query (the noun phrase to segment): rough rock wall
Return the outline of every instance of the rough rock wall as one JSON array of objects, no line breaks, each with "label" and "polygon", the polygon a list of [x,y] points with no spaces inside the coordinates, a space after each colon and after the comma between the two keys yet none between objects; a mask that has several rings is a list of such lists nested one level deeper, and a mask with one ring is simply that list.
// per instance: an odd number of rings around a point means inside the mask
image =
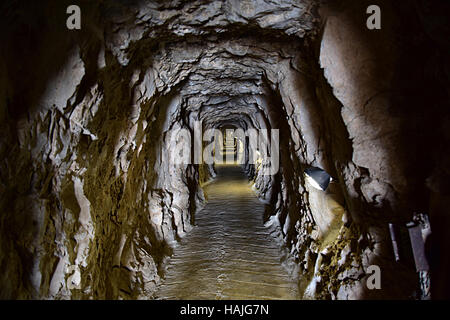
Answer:
[{"label": "rough rock wall", "polygon": [[[280,128],[280,172],[266,177],[258,170],[252,175],[257,193],[269,203],[266,218],[276,223],[298,266],[304,298],[407,298],[414,289],[415,273],[407,260],[393,267],[386,223],[408,221],[417,194],[425,194],[424,177],[413,174],[410,159],[417,156],[421,148],[405,144],[421,113],[408,114],[404,99],[406,89],[396,87],[406,77],[399,60],[408,51],[394,41],[405,32],[404,25],[394,23],[397,8],[383,1],[383,30],[370,33],[365,27],[365,3],[353,4],[348,1],[319,5],[312,1],[215,1],[133,2],[126,5],[105,0],[100,4],[83,2],[83,29],[72,33],[64,29],[66,16],[50,19],[51,12],[65,12],[65,3],[34,6],[34,14],[14,20],[18,12],[30,12],[27,6],[5,4],[6,23],[14,26],[5,37],[6,48],[2,48],[1,103],[2,140],[1,145],[1,231],[2,237],[0,253],[2,298],[150,298],[160,278],[164,259],[171,254],[171,244],[191,229],[197,211],[205,201],[200,185],[214,175],[212,167],[182,164],[174,166],[169,161],[178,142],[172,137],[179,128],[193,133],[195,121],[203,120],[204,129],[229,125],[247,128]],[[325,168],[336,180],[326,193],[316,191],[304,180],[303,171],[309,164]],[[445,158],[429,182],[434,194],[431,205],[438,214],[446,205],[445,184],[438,174],[445,171]],[[378,264],[383,271],[383,291],[368,291],[365,285],[368,265]],[[25,52],[37,51],[28,62]],[[422,145],[427,138],[415,135]],[[13,42],[16,36],[26,41]],[[32,75],[24,80],[24,73]]]},{"label": "rough rock wall", "polygon": [[[37,68],[43,67],[49,54],[62,55],[64,60],[39,95],[28,94],[26,102],[32,107],[16,115],[10,113],[17,107],[14,95],[27,93],[15,92],[20,86],[10,88],[6,95],[10,104],[2,108],[6,136],[2,143],[2,180],[7,182],[2,200],[2,232],[4,236],[1,253],[2,275],[2,298],[150,298],[159,279],[162,262],[171,252],[169,243],[189,229],[191,212],[195,211],[202,198],[201,191],[197,191],[198,175],[186,166],[172,170],[162,159],[168,151],[162,148],[162,140],[168,129],[160,124],[175,122],[170,117],[170,104],[178,104],[176,97],[162,95],[156,87],[152,69],[143,69],[133,66],[123,69],[105,53],[103,40],[88,32],[66,41],[61,33],[44,30],[45,36],[73,47],[66,51],[49,52],[42,48],[42,56],[34,61]],[[38,83],[31,83],[27,89],[37,91]],[[12,65],[5,70],[16,72]]]},{"label": "rough rock wall", "polygon": [[[445,243],[449,243],[441,227],[448,224],[442,210],[447,194],[446,187],[440,184],[437,209],[430,200],[430,188],[437,171],[441,172],[441,180],[446,176],[439,164],[428,156],[434,153],[445,157],[439,150],[445,143],[442,138],[432,134],[435,120],[438,129],[445,125],[448,91],[442,87],[447,81],[448,59],[440,59],[443,48],[449,45],[435,33],[447,34],[440,11],[448,6],[442,2],[430,3],[419,1],[408,4],[383,1],[377,3],[382,9],[382,30],[370,31],[365,28],[365,10],[370,3],[364,1],[357,4],[345,0],[338,5],[331,2],[321,7],[322,27],[320,38],[315,42],[314,58],[320,65],[313,67],[313,88],[322,118],[319,135],[325,148],[313,150],[313,154],[324,154],[325,161],[321,163],[337,180],[330,191],[332,208],[335,200],[345,209],[341,223],[334,223],[340,230],[332,243],[323,247],[327,241],[320,241],[323,252],[311,246],[314,266],[313,277],[306,291],[307,295],[342,299],[367,298],[417,298],[417,279],[407,241],[400,244],[401,262],[394,263],[388,228],[388,222],[401,227],[411,220],[413,213],[426,212],[435,220],[433,241],[426,242],[428,253],[437,260],[432,261],[432,281],[435,285],[433,296],[437,298],[446,296],[443,283],[448,279],[437,261],[446,265]],[[382,290],[366,290],[367,267],[372,264],[380,266],[382,274]],[[329,211],[317,200],[310,201],[317,195],[308,190],[311,210],[316,222],[323,220],[323,213]],[[437,49],[434,57],[427,56],[425,47]],[[414,68],[422,61],[427,61],[424,67]],[[429,24],[433,24],[434,36],[430,34]],[[433,69],[441,63],[444,69]],[[424,110],[424,105],[431,105],[430,109]],[[330,214],[325,220],[334,220]]]}]

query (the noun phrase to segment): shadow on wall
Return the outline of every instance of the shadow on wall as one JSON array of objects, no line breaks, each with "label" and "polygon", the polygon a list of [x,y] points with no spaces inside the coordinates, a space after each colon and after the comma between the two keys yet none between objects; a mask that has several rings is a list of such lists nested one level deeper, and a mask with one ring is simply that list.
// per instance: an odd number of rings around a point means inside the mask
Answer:
[{"label": "shadow on wall", "polygon": [[[449,163],[447,154],[442,158],[441,149],[448,145],[449,139],[443,132],[448,116],[446,111],[448,100],[448,60],[443,59],[450,46],[448,41],[442,41],[440,35],[449,33],[443,16],[448,10],[449,4],[439,0],[432,4],[426,1],[413,1],[407,4],[388,1],[376,1],[382,12],[382,30],[367,30],[365,9],[373,2],[365,1],[359,2],[343,1],[339,7],[328,6],[321,12],[326,20],[320,51],[320,64],[337,100],[343,105],[341,113],[352,143],[353,154],[351,160],[356,166],[356,173],[344,174],[343,179],[347,189],[346,198],[351,210],[352,218],[381,243],[383,255],[376,255],[376,263],[388,271],[384,281],[396,292],[395,286],[404,282],[394,275],[401,274],[414,283],[417,278],[414,267],[407,258],[394,268],[406,270],[405,274],[392,269],[392,261],[386,258],[393,256],[386,225],[390,222],[403,225],[410,220],[415,212],[426,212],[430,214],[433,233],[432,260],[440,263],[432,263],[432,296],[437,299],[448,297],[448,277],[445,272],[450,264],[448,253],[449,236],[445,229],[449,226],[449,220],[444,210],[448,203],[448,188],[441,181],[448,180],[448,169],[443,169],[443,163]],[[433,173],[439,172],[440,176],[435,183],[425,180]],[[436,54],[430,55],[429,48],[436,48]],[[431,195],[428,185],[435,187]]]},{"label": "shadow on wall", "polygon": [[[29,282],[28,276],[31,274],[35,257],[29,252],[28,243],[39,232],[37,223],[31,219],[29,213],[36,210],[34,204],[22,200],[29,195],[32,177],[30,154],[22,153],[19,159],[11,159],[7,156],[19,152],[20,138],[17,134],[21,124],[20,119],[27,119],[27,113],[30,107],[36,104],[43,96],[48,82],[57,75],[59,70],[65,63],[74,41],[73,37],[56,26],[60,23],[65,24],[65,20],[47,20],[46,16],[50,8],[35,1],[10,1],[1,3],[0,36],[2,45],[0,49],[2,68],[1,79],[2,101],[0,107],[1,134],[2,138],[0,150],[1,157],[5,160],[0,171],[2,181],[10,181],[1,192],[0,208],[3,213],[1,217],[1,264],[10,266],[1,270],[14,270],[14,274],[2,273],[2,288],[0,296],[10,298],[9,294],[17,294],[21,291],[33,296],[33,289],[26,287]],[[20,213],[8,217],[7,212],[15,212]],[[48,180],[44,186],[48,187]]]},{"label": "shadow on wall", "polygon": [[[92,46],[92,50],[99,50],[99,46],[95,45],[97,32],[93,32],[95,22],[98,18],[95,6],[89,6],[88,1],[84,1],[88,8],[83,18],[85,22],[85,28],[79,31],[66,32],[66,15],[53,14],[57,12],[64,12],[71,1],[60,1],[52,3],[42,3],[29,0],[27,1],[8,1],[2,4],[1,12],[2,14],[0,35],[3,43],[1,50],[2,59],[5,63],[4,75],[7,80],[8,95],[7,112],[9,119],[19,119],[34,105],[41,99],[47,89],[47,84],[53,79],[57,77],[59,72],[66,62],[76,43],[82,38]],[[79,96],[85,92],[78,92]]]}]

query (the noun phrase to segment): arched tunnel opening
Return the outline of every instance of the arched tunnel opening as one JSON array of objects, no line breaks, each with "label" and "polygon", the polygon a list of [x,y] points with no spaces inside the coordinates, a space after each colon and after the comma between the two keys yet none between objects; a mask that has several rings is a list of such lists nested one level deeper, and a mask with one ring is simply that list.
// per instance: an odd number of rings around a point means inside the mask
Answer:
[{"label": "arched tunnel opening", "polygon": [[[68,29],[70,1],[18,1],[1,2],[1,71],[0,208],[0,299],[448,299],[448,253],[449,155],[448,112],[449,85],[447,2],[415,0],[407,3],[383,0],[373,2],[292,0],[274,1],[156,1],[130,0],[77,1],[82,14],[80,29]],[[367,8],[374,4],[381,9],[381,28],[369,29]]]}]

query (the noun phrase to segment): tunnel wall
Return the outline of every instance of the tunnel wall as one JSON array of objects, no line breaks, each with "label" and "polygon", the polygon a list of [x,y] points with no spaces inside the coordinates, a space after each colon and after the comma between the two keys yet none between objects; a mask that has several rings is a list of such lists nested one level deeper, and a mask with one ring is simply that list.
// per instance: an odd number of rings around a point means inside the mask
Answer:
[{"label": "tunnel wall", "polygon": [[[64,17],[49,19],[53,12],[65,12],[66,1],[34,7],[34,14],[12,19],[20,12],[29,12],[32,1],[3,6],[9,17],[1,22],[11,26],[2,47],[1,102],[1,220],[0,275],[1,298],[123,298],[151,298],[164,272],[165,259],[170,256],[174,244],[191,229],[196,213],[206,201],[200,185],[214,175],[209,167],[186,164],[173,167],[166,160],[171,156],[166,144],[176,127],[192,131],[192,121],[202,113],[221,121],[223,112],[205,112],[202,107],[229,108],[234,118],[246,106],[246,126],[280,128],[280,171],[272,176],[254,175],[255,191],[269,204],[265,218],[278,226],[279,233],[295,262],[304,299],[409,298],[416,289],[416,273],[407,256],[395,265],[386,223],[405,224],[416,210],[429,211],[437,225],[448,225],[445,212],[448,202],[448,157],[439,151],[448,146],[446,103],[448,99],[448,65],[438,68],[449,45],[433,35],[440,25],[427,25],[426,13],[437,18],[440,12],[419,10],[424,4],[419,0],[407,9],[388,1],[379,1],[383,11],[383,30],[370,31],[365,28],[367,2],[343,1],[289,11],[287,15],[276,8],[234,2],[221,9],[216,2],[184,8],[183,14],[168,5],[157,8],[138,4],[125,8],[119,4],[89,5],[83,31],[66,34]],[[305,182],[303,170],[311,165],[325,168],[335,179],[326,192],[318,192]],[[374,263],[382,269],[382,290],[367,290],[368,267]],[[445,257],[446,233],[437,226],[437,256]],[[436,85],[433,91],[416,102],[423,77]],[[409,66],[423,60],[438,74],[427,74],[424,67],[413,73]],[[434,264],[440,279],[445,279],[446,257]],[[407,35],[412,24],[419,37],[418,44]],[[433,56],[427,57],[427,44],[440,47]],[[444,296],[445,288],[438,287],[437,296]],[[423,111],[424,104],[432,105],[429,113]],[[224,101],[221,92],[234,98]],[[424,157],[424,147],[431,156]]]},{"label": "tunnel wall", "polygon": [[[284,94],[282,85],[280,93],[287,110],[291,101],[304,108],[294,109],[298,115],[291,128],[293,142],[304,146],[301,154],[297,152],[301,170],[305,164],[325,168],[336,180],[327,193],[318,193],[302,180],[298,189],[303,195],[300,207],[310,209],[301,214],[296,226],[293,254],[299,259],[304,278],[309,279],[305,291],[305,298],[357,299],[362,298],[417,298],[418,280],[409,243],[401,233],[400,261],[393,264],[393,255],[387,223],[392,223],[406,233],[405,223],[412,220],[413,213],[426,212],[437,221],[444,221],[439,209],[434,211],[431,197],[433,171],[442,169],[422,153],[429,148],[438,148],[440,138],[430,136],[425,124],[437,119],[427,112],[422,112],[419,101],[443,111],[445,69],[431,75],[429,71],[408,69],[404,60],[414,66],[414,61],[427,60],[427,68],[438,63],[435,57],[430,58],[421,53],[425,45],[436,47],[436,37],[431,41],[419,30],[428,29],[421,24],[434,19],[439,20],[437,10],[445,6],[442,2],[433,9],[422,2],[410,6],[385,2],[379,3],[383,13],[383,26],[381,30],[371,31],[365,28],[365,11],[369,2],[331,4],[321,7],[322,27],[317,41],[309,43],[316,48],[305,52],[316,52],[305,59],[310,64],[299,68],[301,76],[288,82],[287,86],[295,84],[294,93]],[[371,265],[381,266],[382,274],[382,290],[368,290],[366,283],[369,273],[366,269]],[[433,93],[426,103],[421,97],[420,78],[425,76]],[[438,247],[447,242],[439,222],[434,235],[440,239],[431,242]],[[281,193],[287,208],[292,208],[292,192]],[[444,274],[438,275],[441,268],[438,263],[431,265],[436,280],[446,278]],[[442,262],[446,260],[444,252],[436,248],[432,254]],[[292,181],[292,175],[287,174],[281,183],[284,190]],[[411,27],[422,37],[422,43],[412,40]],[[439,283],[433,296],[442,297],[445,291]],[[445,33],[442,23],[438,22],[435,30]],[[441,199],[445,198],[445,187],[441,186]],[[280,224],[292,224],[292,219],[287,219]],[[294,101],[295,93],[302,93],[300,98]],[[428,238],[427,249],[432,246]]]},{"label": "tunnel wall", "polygon": [[[57,47],[42,45],[40,55],[36,56],[27,72],[44,70],[51,56],[64,58],[57,64],[50,64],[55,70],[49,77],[46,88],[37,81],[18,85],[23,80],[15,74],[17,60],[5,49],[2,61],[12,62],[4,69],[10,71],[2,77],[2,85],[6,98],[2,107],[2,127],[5,134],[2,144],[2,184],[2,239],[1,244],[2,298],[95,299],[150,298],[163,272],[163,261],[171,252],[171,244],[191,228],[191,215],[203,201],[202,190],[197,188],[199,179],[198,171],[187,165],[168,169],[167,152],[164,144],[180,102],[176,95],[157,92],[152,68],[121,68],[105,50],[104,41],[97,31],[96,9],[92,7],[93,17],[85,16],[85,21],[91,24],[89,30],[68,39],[65,33],[51,25],[33,34],[37,42],[59,43]],[[46,18],[46,10],[56,9],[48,5],[34,16],[37,20]],[[18,110],[18,94],[31,107]],[[27,11],[26,3],[24,8],[13,9]]]}]

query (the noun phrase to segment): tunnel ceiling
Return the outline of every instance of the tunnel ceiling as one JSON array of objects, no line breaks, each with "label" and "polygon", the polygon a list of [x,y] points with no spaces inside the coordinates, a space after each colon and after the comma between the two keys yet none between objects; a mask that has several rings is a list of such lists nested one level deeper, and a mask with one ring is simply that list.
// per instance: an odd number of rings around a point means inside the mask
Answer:
[{"label": "tunnel ceiling", "polygon": [[106,45],[121,64],[126,67],[130,62],[139,66],[154,62],[153,67],[156,72],[152,74],[158,91],[165,94],[176,88],[188,117],[201,119],[206,126],[219,126],[225,123],[233,123],[241,127],[262,127],[257,114],[263,115],[267,119],[265,95],[280,81],[280,74],[284,71],[278,66],[299,68],[302,39],[315,33],[316,10],[317,3],[313,1],[284,1],[276,3],[267,1],[215,1],[205,4],[177,1],[169,3],[150,4],[146,1],[135,1],[132,5],[106,4],[102,11],[110,26],[106,35]]}]

